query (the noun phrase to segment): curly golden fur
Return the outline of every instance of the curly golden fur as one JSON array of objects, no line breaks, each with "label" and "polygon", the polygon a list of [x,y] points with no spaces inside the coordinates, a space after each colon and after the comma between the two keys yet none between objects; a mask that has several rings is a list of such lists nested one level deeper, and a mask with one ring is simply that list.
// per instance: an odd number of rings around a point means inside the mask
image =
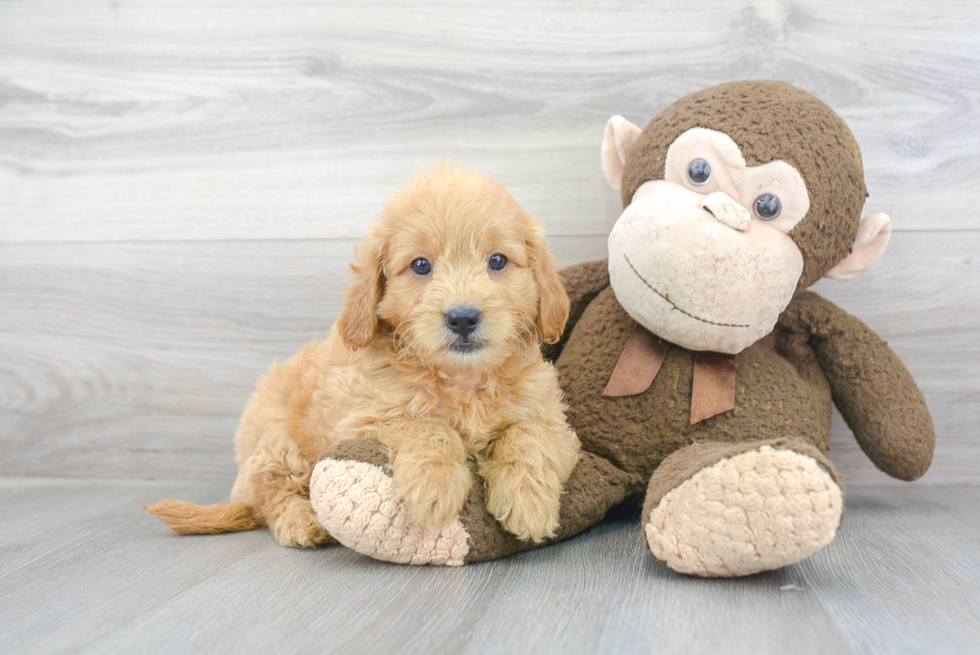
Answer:
[{"label": "curly golden fur", "polygon": [[[369,436],[389,446],[393,480],[416,520],[427,528],[445,525],[457,516],[473,481],[466,461],[473,457],[486,483],[487,506],[507,530],[523,539],[540,541],[556,533],[561,490],[578,458],[579,440],[568,427],[554,368],[541,357],[540,344],[559,340],[570,305],[537,219],[530,217],[498,183],[486,176],[454,167],[439,166],[416,177],[387,207],[358,250],[355,277],[342,312],[326,341],[310,343],[286,364],[276,364],[261,382],[244,414],[236,439],[239,472],[229,503],[207,507],[167,500],[145,509],[180,533],[226,532],[268,526],[281,545],[307,547],[326,543],[330,538],[316,519],[307,494],[311,470],[320,455],[341,439]],[[481,315],[475,331],[463,338],[448,327],[447,312],[458,307],[476,308]],[[499,272],[488,265],[493,254],[505,255],[507,265]],[[411,264],[424,257],[432,270],[421,276]]]}]

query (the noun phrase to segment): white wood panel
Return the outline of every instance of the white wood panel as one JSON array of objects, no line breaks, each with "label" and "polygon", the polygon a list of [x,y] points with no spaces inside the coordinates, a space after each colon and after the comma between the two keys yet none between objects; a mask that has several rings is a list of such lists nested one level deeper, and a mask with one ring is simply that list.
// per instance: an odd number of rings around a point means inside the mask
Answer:
[{"label": "white wood panel", "polygon": [[[0,245],[0,439],[0,474],[213,477],[234,472],[231,438],[255,382],[273,360],[288,358],[310,339],[324,337],[339,311],[355,241],[296,241]],[[570,251],[591,258],[603,257],[604,241],[585,237],[557,238],[553,249],[568,261]]]},{"label": "white wood panel", "polygon": [[597,159],[602,127],[615,112],[642,124],[678,96],[717,83],[745,77],[791,80],[828,101],[848,120],[864,149],[871,199],[868,210],[892,212],[897,229],[977,229],[980,225],[974,206],[980,186],[980,12],[972,1],[893,2],[741,0],[686,3],[586,2],[333,2],[252,0],[237,2],[103,1],[0,2],[0,240],[8,242],[98,240],[296,238],[354,237],[415,170],[448,154],[499,178],[529,210],[548,218],[554,234],[606,234],[619,204],[604,182]]},{"label": "white wood panel", "polygon": [[[465,2],[134,0],[8,0],[0,3],[0,474],[224,476],[233,472],[230,438],[255,379],[273,359],[287,357],[309,338],[323,334],[338,310],[340,279],[355,239],[414,170],[448,154],[499,178],[530,211],[544,217],[554,247],[565,264],[604,256],[604,236],[619,212],[619,200],[602,179],[597,152],[605,119],[617,112],[640,124],[679,96],[718,82],[752,77],[786,79],[812,91],[832,104],[849,122],[863,147],[871,197],[867,210],[891,212],[897,232],[884,261],[865,278],[846,285],[817,285],[888,338],[918,378],[937,420],[940,448],[926,483],[978,482],[980,403],[980,288],[974,256],[980,240],[980,101],[980,11],[972,1],[912,2],[739,0],[698,2]],[[833,456],[850,481],[884,483],[837,420]]]},{"label": "white wood panel", "polygon": [[[232,434],[256,380],[274,359],[288,358],[307,340],[325,335],[339,308],[353,241],[283,241],[0,245],[0,442],[0,475],[100,475],[170,477],[218,477],[234,475]],[[881,263],[864,277],[848,283],[822,282],[816,288],[874,327],[904,359],[926,395],[936,421],[939,438],[936,461],[925,483],[980,482],[975,463],[980,457],[977,435],[980,392],[980,285],[974,253],[980,250],[980,233],[898,233]],[[839,421],[832,455],[849,482],[884,484],[889,479],[875,470]],[[597,237],[554,237],[551,244],[565,264],[604,256],[604,239]]]}]

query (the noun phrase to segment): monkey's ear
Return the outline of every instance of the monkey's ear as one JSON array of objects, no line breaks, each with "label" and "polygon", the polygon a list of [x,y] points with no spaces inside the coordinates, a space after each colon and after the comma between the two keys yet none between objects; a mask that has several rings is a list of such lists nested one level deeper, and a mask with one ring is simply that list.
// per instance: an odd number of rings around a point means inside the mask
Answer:
[{"label": "monkey's ear", "polygon": [[380,240],[375,234],[369,234],[357,249],[356,263],[351,267],[356,276],[354,282],[348,289],[345,305],[337,322],[336,327],[344,343],[352,350],[367,346],[373,339],[377,323],[376,308],[383,292],[384,278],[382,267],[382,249]]},{"label": "monkey's ear", "polygon": [[855,242],[849,255],[826,273],[825,277],[840,280],[850,280],[872,267],[878,260],[884,252],[889,240],[891,231],[891,224],[890,217],[883,213],[877,213],[862,219]]},{"label": "monkey's ear", "polygon": [[601,151],[601,158],[603,171],[609,184],[618,192],[621,188],[621,182],[627,157],[642,130],[625,119],[621,116],[617,115],[609,119],[605,129]]}]

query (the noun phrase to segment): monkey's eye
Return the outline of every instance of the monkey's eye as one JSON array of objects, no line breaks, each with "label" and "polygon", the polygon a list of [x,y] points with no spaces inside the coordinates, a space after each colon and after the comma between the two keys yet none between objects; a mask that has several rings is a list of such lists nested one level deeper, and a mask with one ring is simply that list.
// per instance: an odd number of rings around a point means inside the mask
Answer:
[{"label": "monkey's eye", "polygon": [[490,257],[488,262],[489,268],[495,271],[500,271],[504,269],[507,265],[508,262],[507,257],[499,253],[495,253]]},{"label": "monkey's eye", "polygon": [[411,269],[417,276],[427,276],[431,271],[431,264],[426,258],[418,258],[411,263]]},{"label": "monkey's eye", "polygon": [[709,181],[711,174],[711,168],[709,163],[703,159],[694,159],[689,165],[688,172],[689,178],[694,185],[698,186],[702,186]]},{"label": "monkey's eye", "polygon": [[765,221],[769,221],[778,217],[781,212],[781,204],[779,199],[775,195],[766,193],[761,195],[756,198],[753,204],[753,210],[757,217]]}]

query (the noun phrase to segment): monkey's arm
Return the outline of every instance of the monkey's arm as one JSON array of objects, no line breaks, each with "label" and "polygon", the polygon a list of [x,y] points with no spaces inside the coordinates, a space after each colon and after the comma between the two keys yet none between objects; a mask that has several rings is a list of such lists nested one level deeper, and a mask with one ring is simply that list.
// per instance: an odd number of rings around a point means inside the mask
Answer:
[{"label": "monkey's arm", "polygon": [[574,265],[558,271],[558,275],[562,281],[570,300],[570,310],[568,319],[559,342],[555,344],[544,344],[543,351],[545,358],[551,361],[556,360],[568,338],[571,331],[591,301],[610,284],[607,259],[603,259]]},{"label": "monkey's arm", "polygon": [[895,478],[912,481],[922,476],[931,464],[935,442],[934,426],[923,397],[907,369],[888,345],[873,331],[862,322],[815,293],[805,292],[792,301],[779,321],[787,327],[809,333],[809,340],[830,383],[834,401],[863,450],[878,468]]}]

